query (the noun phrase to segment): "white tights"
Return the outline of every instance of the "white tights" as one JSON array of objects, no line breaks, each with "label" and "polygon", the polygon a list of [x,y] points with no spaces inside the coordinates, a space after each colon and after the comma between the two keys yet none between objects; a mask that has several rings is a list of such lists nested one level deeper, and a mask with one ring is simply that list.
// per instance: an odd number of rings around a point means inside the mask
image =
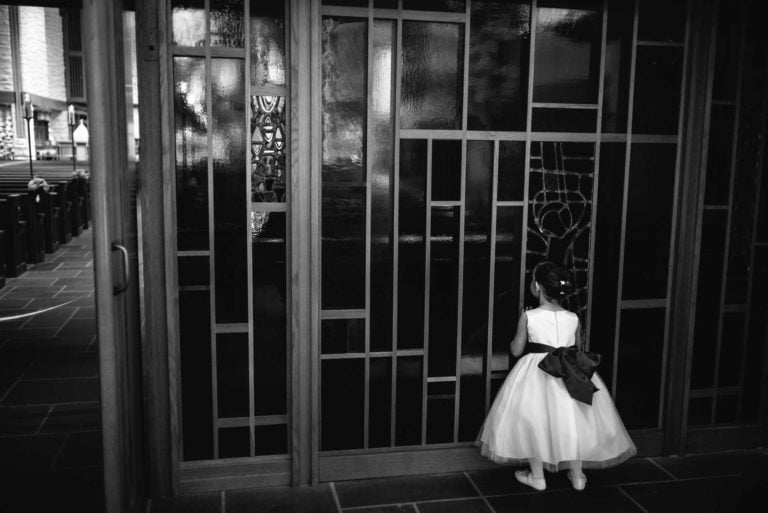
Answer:
[{"label": "white tights", "polygon": [[[541,460],[532,458],[528,460],[531,469],[531,473],[534,478],[539,479],[544,478],[543,467]],[[569,467],[571,471],[574,476],[580,476],[583,474],[582,469],[582,465],[581,461],[569,461]]]}]

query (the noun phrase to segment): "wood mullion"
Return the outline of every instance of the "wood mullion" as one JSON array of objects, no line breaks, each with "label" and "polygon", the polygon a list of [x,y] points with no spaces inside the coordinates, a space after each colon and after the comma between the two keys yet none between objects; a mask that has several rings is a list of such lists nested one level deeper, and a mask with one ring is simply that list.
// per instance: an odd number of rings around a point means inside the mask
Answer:
[{"label": "wood mullion", "polygon": [[[255,456],[255,427],[254,423],[255,407],[254,347],[253,280],[253,247],[250,229],[250,223],[246,221],[245,232],[247,265],[248,311],[248,347],[249,413],[248,417],[249,437],[249,451],[251,457]],[[245,169],[246,185],[245,190],[247,210],[245,219],[249,220],[252,209],[251,196],[252,179],[251,166],[251,155],[250,151],[251,143],[252,110],[250,104],[252,91],[251,87],[250,72],[251,56],[250,47],[251,43],[250,34],[250,2],[244,2],[244,43],[245,59],[244,68],[245,104],[244,121],[246,129],[247,151],[246,150]]]},{"label": "wood mullion", "polygon": [[[370,409],[370,356],[371,292],[371,225],[372,219],[371,196],[372,145],[366,144],[365,166],[366,170],[365,235],[365,304],[366,320],[364,330],[364,349],[365,353],[364,362],[364,378],[363,447],[367,449],[369,445]],[[368,0],[367,41],[366,76],[366,139],[372,135],[372,81],[373,31],[373,0]]]},{"label": "wood mullion", "polygon": [[493,348],[493,337],[495,278],[495,265],[498,200],[498,183],[500,142],[494,140],[491,200],[491,224],[489,232],[489,275],[488,298],[487,333],[484,370],[485,376],[484,412],[488,411],[490,404]]},{"label": "wood mullion", "polygon": [[[392,297],[392,343],[393,353],[391,361],[391,399],[390,422],[390,446],[394,447],[396,443],[397,368],[398,328],[398,303],[399,291],[398,287],[399,269],[399,211],[400,197],[399,193],[400,181],[400,107],[402,56],[401,46],[402,42],[402,19],[398,18],[396,22],[396,29],[394,55],[394,100],[392,104],[394,125],[394,165],[392,195],[393,193],[393,229],[392,246],[393,254]],[[402,0],[398,0],[398,7],[402,6]]]},{"label": "wood mullion", "polygon": [[426,445],[427,399],[427,392],[429,345],[429,328],[430,294],[431,246],[431,218],[432,209],[430,205],[431,201],[432,167],[432,139],[427,139],[427,148],[426,187],[425,217],[426,215],[424,238],[425,255],[424,292],[423,342],[424,350],[422,376],[422,403],[421,444]]}]

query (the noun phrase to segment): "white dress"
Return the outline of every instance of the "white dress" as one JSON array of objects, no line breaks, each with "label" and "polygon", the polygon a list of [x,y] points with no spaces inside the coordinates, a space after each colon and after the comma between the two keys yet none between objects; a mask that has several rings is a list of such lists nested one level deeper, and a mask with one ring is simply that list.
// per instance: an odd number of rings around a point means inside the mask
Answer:
[{"label": "white dress", "polygon": [[[480,433],[478,442],[483,455],[498,463],[524,463],[531,458],[539,459],[547,470],[556,471],[566,468],[571,461],[581,461],[584,468],[603,468],[619,464],[636,454],[636,447],[626,431],[606,386],[595,372],[591,380],[599,390],[594,393],[591,406],[570,397],[562,379],[551,376],[537,366],[547,353],[530,353],[521,357],[510,372],[493,402]],[[559,347],[574,345],[579,317],[568,311],[555,311],[538,308],[527,312],[528,341]]]}]

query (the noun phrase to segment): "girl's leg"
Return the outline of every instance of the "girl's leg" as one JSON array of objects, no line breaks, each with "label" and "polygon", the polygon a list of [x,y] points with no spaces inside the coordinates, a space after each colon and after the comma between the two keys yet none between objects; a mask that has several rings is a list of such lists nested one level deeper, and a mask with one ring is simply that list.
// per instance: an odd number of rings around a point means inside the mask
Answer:
[{"label": "girl's leg", "polygon": [[582,463],[579,459],[579,461],[572,461],[569,465],[570,469],[568,473],[568,476],[575,490],[583,490],[586,485],[586,477],[583,472],[582,467]]},{"label": "girl's leg", "polygon": [[528,460],[531,470],[531,476],[537,479],[541,479],[544,478],[543,467],[542,462],[537,459],[532,458]]},{"label": "girl's leg", "polygon": [[571,461],[569,464],[570,470],[573,476],[578,477],[582,475],[583,475],[582,467],[582,463],[579,459],[579,461]]},{"label": "girl's leg", "polygon": [[531,471],[519,470],[515,472],[515,476],[518,481],[537,490],[542,491],[546,489],[546,482],[544,478],[542,462],[539,460],[531,458],[528,461],[531,468]]}]

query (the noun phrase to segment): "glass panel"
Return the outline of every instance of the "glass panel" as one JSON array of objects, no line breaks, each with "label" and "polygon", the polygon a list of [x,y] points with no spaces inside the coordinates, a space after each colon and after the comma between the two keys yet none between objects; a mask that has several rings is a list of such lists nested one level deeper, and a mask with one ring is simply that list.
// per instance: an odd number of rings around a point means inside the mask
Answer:
[{"label": "glass panel", "polygon": [[422,408],[423,383],[422,379],[423,361],[422,356],[414,356],[410,357],[397,357],[396,396],[396,445],[400,446],[407,445],[417,445],[421,443]]},{"label": "glass panel", "polygon": [[454,427],[455,383],[429,383],[427,387],[427,434],[426,441],[428,444],[453,442]]},{"label": "glass panel", "polygon": [[250,74],[251,84],[257,86],[284,86],[286,65],[285,58],[285,11],[284,1],[276,0],[266,2],[259,0],[250,0]]},{"label": "glass panel", "polygon": [[223,458],[246,457],[250,456],[250,430],[248,426],[224,428],[218,430],[219,444],[219,458]]},{"label": "glass panel", "polygon": [[720,423],[726,423],[735,422],[737,418],[738,396],[732,395],[727,396],[721,396],[717,397],[715,409],[715,422]]},{"label": "glass panel", "polygon": [[399,222],[398,247],[399,262],[398,273],[398,320],[397,349],[423,348],[424,288],[425,278],[424,274],[425,252],[426,176],[427,144],[425,140],[400,140]]},{"label": "glass panel", "polygon": [[564,109],[542,108],[535,108],[532,112],[532,130],[544,132],[592,132],[596,131],[597,125],[597,111],[594,109]]},{"label": "glass panel", "polygon": [[665,308],[653,309],[623,310],[621,314],[621,321],[617,376],[617,390],[616,395],[617,407],[628,429],[655,428],[658,424],[660,389],[661,385],[665,315]]},{"label": "glass panel", "polygon": [[244,5],[243,0],[210,0],[211,40],[211,46],[214,47],[218,46],[236,48],[244,48]]},{"label": "glass panel", "polygon": [[248,320],[247,280],[242,279],[247,275],[247,249],[246,245],[248,208],[246,190],[246,146],[244,86],[244,61],[237,59],[211,59],[212,130],[213,134],[212,149],[214,184],[214,216],[215,222],[214,239],[216,282],[216,323],[244,322]]},{"label": "glass panel", "polygon": [[469,69],[468,128],[472,130],[517,130],[522,131],[526,129],[526,111],[530,38],[530,3],[498,0],[477,0],[472,2]]},{"label": "glass panel", "polygon": [[286,176],[286,123],[285,98],[278,96],[251,96],[251,128],[250,132],[251,144],[251,202],[285,202],[287,189]]},{"label": "glass panel", "polygon": [[[750,68],[759,69],[763,74],[766,63],[766,50],[765,27],[763,21],[765,18],[765,3],[758,0],[748,2],[746,18],[746,33],[744,49],[744,66]],[[734,6],[733,10],[737,10]]]},{"label": "glass panel", "polygon": [[627,126],[629,88],[632,53],[632,37],[634,21],[634,3],[623,0],[608,0],[607,8],[608,12],[605,58],[605,73],[603,95],[603,110],[602,131],[609,133],[626,132]]},{"label": "glass panel", "polygon": [[622,212],[626,145],[622,143],[601,143],[601,149],[596,224],[592,297],[592,304],[589,345],[591,350],[601,354],[601,376],[608,387],[612,389],[612,371],[614,360],[614,347],[616,320],[616,307],[618,299],[618,286]]},{"label": "glass panel", "polygon": [[179,286],[192,286],[209,285],[210,281],[209,257],[187,257],[183,256],[178,258],[178,274]]},{"label": "glass panel", "polygon": [[282,454],[288,453],[288,429],[286,424],[278,424],[274,425],[258,425],[254,427],[255,456],[263,455]]},{"label": "glass panel", "polygon": [[181,375],[182,408],[183,454],[185,461],[209,459],[213,458],[213,405],[210,318],[210,296],[208,291],[179,291],[180,367],[184,370]]},{"label": "glass panel", "polygon": [[521,141],[500,141],[499,146],[498,183],[497,199],[500,201],[522,201],[524,197],[525,165],[525,143]]},{"label": "glass panel", "polygon": [[403,0],[403,9],[413,10],[434,11],[444,11],[461,12],[465,11],[465,0]]},{"label": "glass panel", "polygon": [[391,422],[392,376],[392,358],[372,358],[370,362],[369,399],[369,447],[384,447],[390,445]]},{"label": "glass panel", "polygon": [[392,21],[375,20],[373,27],[373,41],[371,122],[373,134],[367,141],[371,157],[371,207],[370,318],[371,322],[370,343],[372,351],[391,350],[392,346],[393,231],[394,141],[393,81],[394,77],[393,47],[395,39],[396,22]]},{"label": "glass panel", "polygon": [[321,450],[336,450],[362,448],[364,439],[363,435],[365,391],[364,380],[364,359],[343,359],[341,360],[323,360],[321,366]]},{"label": "glass panel", "polygon": [[691,368],[691,386],[695,388],[708,388],[714,385],[716,346],[719,331],[721,291],[721,281],[723,270],[727,211],[704,211],[701,240],[697,297],[692,361]]},{"label": "glass panel", "polygon": [[515,333],[520,310],[519,300],[521,260],[521,243],[523,223],[523,207],[499,207],[497,210],[495,267],[494,272],[494,303],[492,354],[491,371],[504,371],[509,369],[509,344]]},{"label": "glass panel", "polygon": [[365,319],[327,319],[321,321],[322,337],[321,335],[322,354],[352,353],[365,351]]},{"label": "glass panel", "polygon": [[634,133],[647,134],[676,134],[678,129],[678,116],[680,100],[683,54],[682,48],[676,48],[645,46],[638,46],[635,76],[633,119],[632,129]]},{"label": "glass panel", "polygon": [[708,147],[708,156],[706,178],[705,204],[714,205],[727,205],[729,200],[731,169],[734,123],[734,107],[729,105],[713,105],[711,109],[710,132]]},{"label": "glass panel", "polygon": [[435,140],[432,144],[432,201],[451,200],[461,200],[461,141],[455,140],[444,140],[446,141]]},{"label": "glass panel", "polygon": [[741,36],[742,32],[740,20],[743,9],[732,7],[719,9],[718,14],[717,42],[713,92],[712,96],[713,100],[727,100],[734,101],[736,97]]},{"label": "glass panel", "polygon": [[650,144],[634,143],[632,147],[628,190],[623,288],[623,299],[655,299],[667,297],[667,277],[669,261],[670,237],[675,171],[676,145],[670,144]]},{"label": "glass panel", "polygon": [[247,417],[249,413],[249,384],[248,335],[244,332],[234,334],[217,334],[216,339],[217,394],[218,398],[218,417],[222,418],[235,417]]},{"label": "glass panel", "polygon": [[732,313],[730,312],[723,315],[723,341],[721,345],[720,352],[718,379],[718,387],[738,386],[740,384],[741,372],[741,364],[743,353],[744,332],[745,324],[745,313]]},{"label": "glass panel", "polygon": [[285,414],[287,406],[287,380],[286,327],[287,323],[286,270],[286,214],[279,212],[251,212],[258,221],[252,228],[251,236],[252,252],[253,300],[254,390],[254,410],[256,415],[266,415]]},{"label": "glass panel", "polygon": [[209,246],[208,234],[208,164],[206,94],[205,59],[196,57],[174,57],[174,91],[176,186],[177,230],[177,250],[207,250]]},{"label": "glass panel", "polygon": [[430,259],[429,333],[429,356],[428,377],[456,375],[456,341],[459,268],[458,264],[460,207],[432,207],[431,212]]},{"label": "glass panel", "polygon": [[361,308],[365,307],[365,187],[347,187],[325,186],[323,190],[322,221],[322,309]]},{"label": "glass panel", "polygon": [[602,13],[595,10],[538,7],[537,16],[535,58],[534,67],[533,102],[583,103],[596,103],[598,92],[598,81],[600,65],[600,44],[602,29]]},{"label": "glass panel", "polygon": [[766,342],[766,335],[768,312],[768,295],[764,291],[768,290],[768,247],[763,246],[755,249],[753,277],[753,290],[746,350],[746,365],[744,375],[743,397],[741,421],[756,420],[758,417],[761,394],[766,394],[762,381],[765,370],[763,364],[765,360]]},{"label": "glass panel", "polygon": [[368,7],[368,0],[322,0],[323,5],[347,6],[362,7]]},{"label": "glass panel", "polygon": [[463,77],[463,53],[464,43],[463,24],[404,21],[402,31],[402,81],[400,114],[402,128],[439,129],[461,129]]},{"label": "glass panel", "polygon": [[381,8],[394,9],[398,8],[398,0],[374,0],[374,7],[377,8]]},{"label": "glass panel", "polygon": [[[638,40],[672,42],[682,42],[685,34],[686,20],[686,0],[641,0],[639,8],[638,33]],[[726,10],[730,8],[735,10],[735,7],[725,6]]]},{"label": "glass panel", "polygon": [[706,425],[711,424],[712,404],[712,398],[706,397],[699,397],[697,398],[691,398],[689,402],[688,411],[688,425]]},{"label": "glass panel", "polygon": [[201,46],[205,45],[206,18],[204,4],[204,0],[172,0],[173,44],[181,46]]}]

